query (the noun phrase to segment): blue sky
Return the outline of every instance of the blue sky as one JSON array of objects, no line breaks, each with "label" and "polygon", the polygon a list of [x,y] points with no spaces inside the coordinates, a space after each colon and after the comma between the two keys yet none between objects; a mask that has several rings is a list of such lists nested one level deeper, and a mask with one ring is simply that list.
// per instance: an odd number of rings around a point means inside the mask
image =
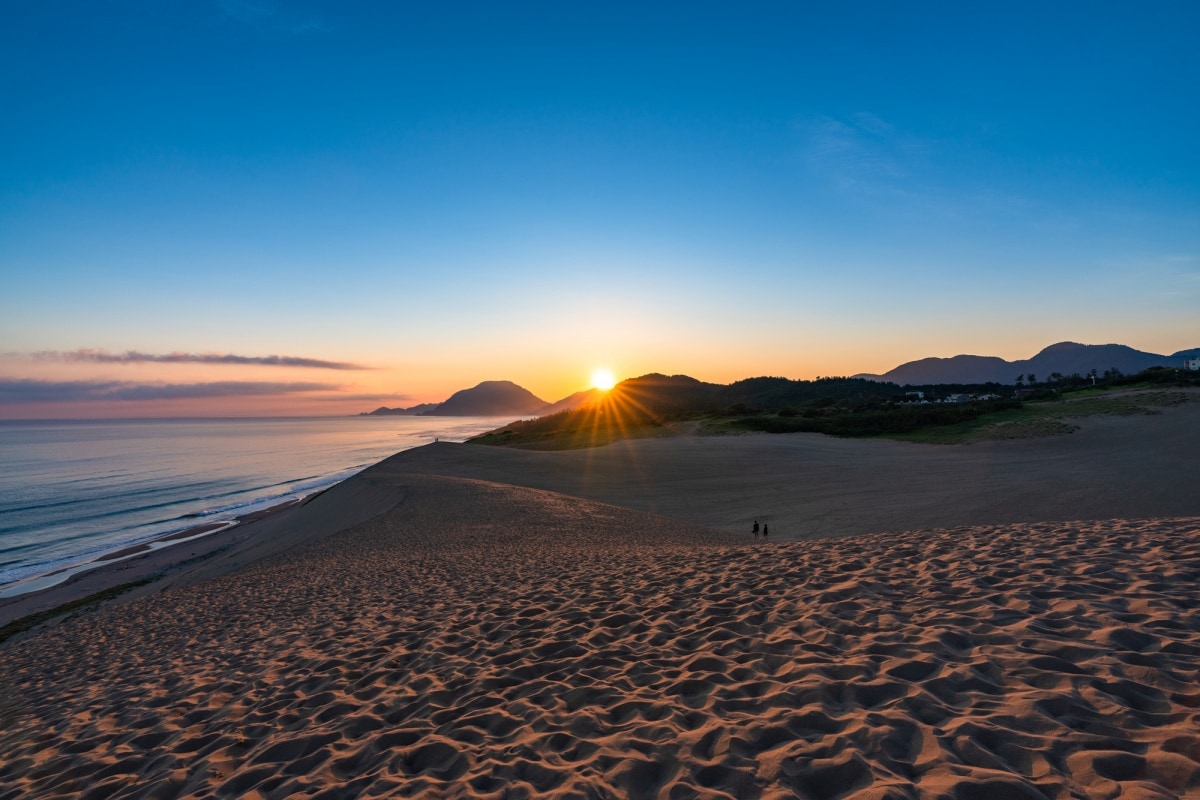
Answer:
[{"label": "blue sky", "polygon": [[1055,341],[1118,342],[1166,354],[1200,344],[1200,62],[1195,45],[1200,9],[1195,3],[1031,3],[671,4],[214,2],[66,3],[9,1],[0,45],[0,378],[31,381],[119,381],[147,384],[313,381],[313,373],[274,365],[191,366],[157,360],[137,365],[30,357],[79,350],[278,355],[371,365],[355,377],[318,375],[330,397],[437,399],[482,379],[509,378],[551,399],[581,387],[598,364],[624,377],[654,370],[725,381],[760,373],[797,377],[885,370],[909,359],[966,352],[1022,358]]}]

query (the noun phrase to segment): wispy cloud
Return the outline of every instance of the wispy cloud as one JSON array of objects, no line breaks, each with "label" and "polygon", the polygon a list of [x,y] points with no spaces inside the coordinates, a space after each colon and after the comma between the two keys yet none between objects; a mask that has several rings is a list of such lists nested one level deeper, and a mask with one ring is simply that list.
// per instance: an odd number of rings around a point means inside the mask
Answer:
[{"label": "wispy cloud", "polygon": [[926,158],[927,146],[913,137],[904,135],[888,122],[872,114],[863,112],[844,119],[824,117],[802,126],[806,139],[806,159],[812,169],[828,176],[839,189],[873,192],[883,189],[894,190],[900,183],[911,179]]},{"label": "wispy cloud", "polygon": [[120,381],[47,381],[41,380],[0,378],[0,405],[27,403],[162,400],[260,396],[338,390],[338,385],[313,382],[245,382],[231,381],[183,384],[143,383]]},{"label": "wispy cloud", "polygon": [[797,125],[801,140],[800,156],[810,177],[824,182],[841,196],[907,220],[939,220],[959,225],[974,221],[989,224],[1012,219],[1031,220],[1035,225],[1075,225],[1060,212],[1050,213],[1030,199],[993,186],[976,184],[953,171],[961,145],[950,141],[927,138],[902,129],[873,114],[862,112],[841,118],[821,117]]},{"label": "wispy cloud", "polygon": [[363,365],[304,357],[272,355],[264,356],[250,356],[231,354],[204,354],[177,352],[158,354],[129,351],[122,353],[112,353],[99,349],[81,349],[73,351],[42,351],[30,354],[25,357],[40,361],[78,362],[114,364],[159,363],[189,363],[219,365],[245,365],[291,367],[336,370],[367,370],[372,368]]}]

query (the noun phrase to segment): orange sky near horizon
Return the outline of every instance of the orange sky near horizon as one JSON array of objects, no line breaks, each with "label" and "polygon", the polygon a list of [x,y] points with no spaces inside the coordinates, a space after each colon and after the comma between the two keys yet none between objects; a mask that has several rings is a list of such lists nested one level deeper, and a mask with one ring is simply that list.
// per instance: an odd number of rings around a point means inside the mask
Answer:
[{"label": "orange sky near horizon", "polygon": [[[551,403],[590,386],[593,370],[607,367],[619,381],[649,373],[685,374],[706,382],[723,383],[764,375],[801,379],[863,373],[882,373],[908,361],[931,356],[948,357],[962,353],[999,356],[1011,360],[1027,358],[1064,337],[1027,341],[1038,332],[1026,331],[1003,349],[965,340],[949,350],[939,336],[920,337],[909,331],[908,337],[874,341],[864,334],[806,347],[747,347],[744,341],[721,344],[711,339],[699,347],[682,347],[670,340],[648,340],[644,347],[605,348],[600,342],[571,343],[544,339],[525,348],[487,347],[408,352],[403,363],[379,346],[359,358],[329,349],[319,354],[322,360],[359,368],[249,364],[132,362],[72,360],[63,356],[0,354],[0,377],[32,393],[25,403],[10,391],[0,404],[0,419],[40,419],[273,416],[338,416],[365,413],[381,406],[402,407],[445,400],[455,392],[488,380],[511,380]],[[1181,341],[1172,343],[1119,342],[1165,355],[1196,343]],[[261,360],[270,353],[238,354]],[[307,353],[279,354],[313,358]],[[103,351],[113,357],[125,351]],[[1110,343],[1099,339],[1083,343]]]}]

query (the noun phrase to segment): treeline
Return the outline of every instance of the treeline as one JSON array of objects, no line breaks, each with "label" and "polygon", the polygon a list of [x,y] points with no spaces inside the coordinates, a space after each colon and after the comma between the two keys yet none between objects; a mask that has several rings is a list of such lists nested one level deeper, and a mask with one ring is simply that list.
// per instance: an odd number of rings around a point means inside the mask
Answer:
[{"label": "treeline", "polygon": [[1035,374],[1024,374],[1016,376],[1015,385],[1020,388],[1061,391],[1069,391],[1092,387],[1109,387],[1145,384],[1188,386],[1200,385],[1200,371],[1175,367],[1155,366],[1139,372],[1127,375],[1114,367],[1102,372],[1094,369],[1085,374],[1074,373],[1069,375],[1054,373],[1040,377]]},{"label": "treeline", "polygon": [[1143,384],[1184,387],[1191,386],[1200,386],[1200,370],[1192,370],[1169,367],[1153,367],[1132,375],[1122,375],[1119,371],[1111,370],[1115,374],[1108,378],[1108,383],[1103,385],[1118,386],[1129,386]]}]

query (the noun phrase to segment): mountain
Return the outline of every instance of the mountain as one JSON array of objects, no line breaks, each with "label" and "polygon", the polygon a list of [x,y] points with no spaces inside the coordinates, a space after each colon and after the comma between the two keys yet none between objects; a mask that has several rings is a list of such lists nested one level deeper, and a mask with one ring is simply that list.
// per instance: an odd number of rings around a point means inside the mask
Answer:
[{"label": "mountain", "polygon": [[437,408],[438,404],[434,403],[423,403],[407,408],[397,408],[381,407],[370,412],[362,412],[358,416],[369,416],[400,415],[411,416],[420,415]]},{"label": "mountain", "polygon": [[508,381],[486,381],[472,388],[459,391],[442,403],[425,403],[407,408],[380,407],[370,412],[361,412],[359,416],[403,415],[408,416],[542,416],[576,408],[596,401],[605,394],[599,390],[593,389],[577,392],[552,404],[547,403],[518,385]]},{"label": "mountain", "polygon": [[975,384],[992,382],[1011,383],[1019,373],[1013,363],[997,357],[969,355],[959,355],[949,358],[930,357],[904,364],[882,375],[858,375],[869,379],[892,382],[903,385],[956,384]]},{"label": "mountain", "polygon": [[593,388],[575,393],[546,407],[537,413],[542,416],[575,409],[602,399],[605,393],[598,389]]},{"label": "mountain", "polygon": [[550,405],[527,390],[509,381],[485,381],[472,388],[459,391],[435,408],[423,413],[424,416],[529,416],[541,413],[541,410]]},{"label": "mountain", "polygon": [[1140,351],[1130,347],[1116,344],[1098,345],[1086,345],[1064,342],[1046,348],[1023,364],[1026,373],[1032,372],[1043,379],[1053,372],[1068,375],[1077,373],[1083,375],[1094,369],[1101,373],[1114,368],[1125,374],[1134,374],[1154,366],[1174,366],[1172,357]]},{"label": "mountain", "polygon": [[950,358],[927,358],[903,364],[881,375],[862,374],[855,377],[907,385],[1000,383],[1011,385],[1019,375],[1036,375],[1039,380],[1046,380],[1052,373],[1085,375],[1094,369],[1101,373],[1114,368],[1125,374],[1133,374],[1154,366],[1182,366],[1187,354],[1195,351],[1183,351],[1169,356],[1145,352],[1120,344],[1088,345],[1071,342],[1063,342],[1047,347],[1029,359],[1010,362],[997,357],[961,355]]},{"label": "mountain", "polygon": [[623,381],[608,392],[601,402],[622,407],[628,411],[641,412],[649,416],[657,416],[674,413],[684,410],[711,408],[715,410],[723,405],[719,395],[724,386],[706,383],[684,375],[669,376],[653,373]]}]

